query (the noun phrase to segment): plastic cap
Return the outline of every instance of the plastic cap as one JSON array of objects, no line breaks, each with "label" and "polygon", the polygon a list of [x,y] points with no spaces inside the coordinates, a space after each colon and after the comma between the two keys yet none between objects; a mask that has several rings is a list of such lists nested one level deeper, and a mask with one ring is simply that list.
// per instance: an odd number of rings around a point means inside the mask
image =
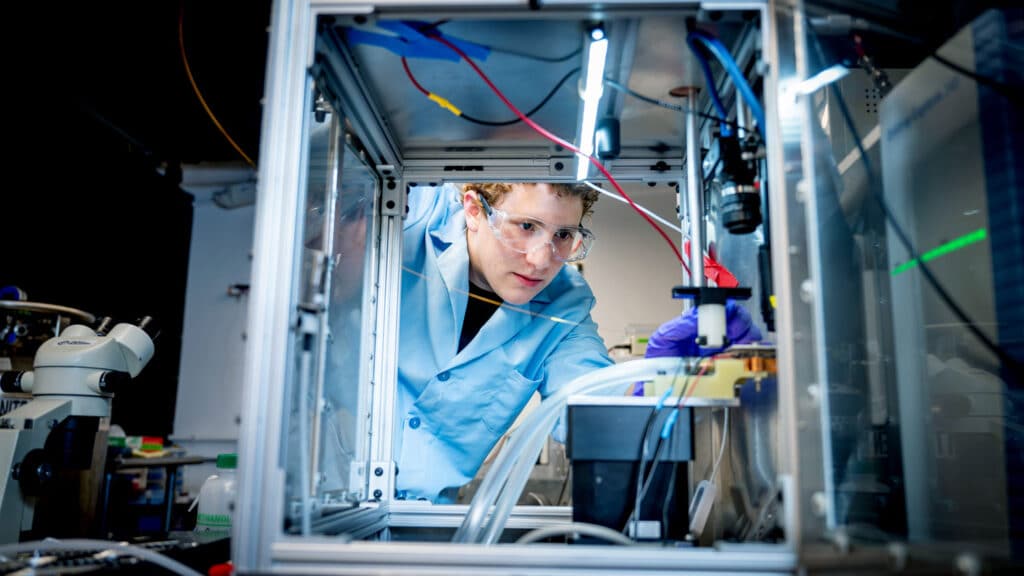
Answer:
[{"label": "plastic cap", "polygon": [[234,453],[224,453],[217,456],[216,467],[220,469],[235,469],[237,465],[237,455]]},{"label": "plastic cap", "polygon": [[210,567],[208,571],[208,576],[231,576],[233,573],[233,565],[230,561],[226,563],[216,564]]}]

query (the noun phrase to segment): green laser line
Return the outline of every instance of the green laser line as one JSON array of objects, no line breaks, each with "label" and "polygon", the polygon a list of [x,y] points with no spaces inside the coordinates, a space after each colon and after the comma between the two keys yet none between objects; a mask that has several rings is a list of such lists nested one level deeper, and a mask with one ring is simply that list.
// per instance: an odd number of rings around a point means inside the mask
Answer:
[{"label": "green laser line", "polygon": [[[984,240],[987,236],[987,229],[981,228],[945,243],[925,253],[920,257],[920,261],[926,262]],[[919,262],[918,258],[899,265],[892,270],[891,275],[895,276],[917,266]]]}]

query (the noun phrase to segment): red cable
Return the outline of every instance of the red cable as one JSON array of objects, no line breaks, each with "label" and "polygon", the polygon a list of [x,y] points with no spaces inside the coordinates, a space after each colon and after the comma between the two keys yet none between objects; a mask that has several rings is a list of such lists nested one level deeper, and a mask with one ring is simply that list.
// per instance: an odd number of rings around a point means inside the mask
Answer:
[{"label": "red cable", "polygon": [[406,57],[402,56],[401,60],[403,67],[407,76],[412,83],[420,92],[429,97],[430,96],[430,92],[426,90],[423,86],[419,84],[415,77],[413,75],[408,65]]},{"label": "red cable", "polygon": [[859,34],[854,34],[853,37],[855,50],[857,53],[859,58],[866,58],[866,53],[863,47],[861,38]]},{"label": "red cable", "polygon": [[[700,377],[705,374],[709,366],[705,363],[700,369],[694,378],[686,392],[686,393],[682,400],[683,404],[688,399],[696,388],[697,383]],[[716,359],[720,357],[720,355],[715,355],[717,356],[712,356],[712,360]]]},{"label": "red cable", "polygon": [[576,147],[545,129],[526,116],[513,104],[504,95],[475,63],[471,58],[455,45],[442,37],[430,35],[431,38],[447,46],[465,60],[507,107],[524,122],[544,137],[561,146],[585,157],[600,170],[617,191],[664,239],[668,243],[678,260],[689,273],[688,269],[678,249],[670,238],[653,220],[640,210],[631,198],[624,191],[603,165],[597,159],[592,156],[584,154]]}]

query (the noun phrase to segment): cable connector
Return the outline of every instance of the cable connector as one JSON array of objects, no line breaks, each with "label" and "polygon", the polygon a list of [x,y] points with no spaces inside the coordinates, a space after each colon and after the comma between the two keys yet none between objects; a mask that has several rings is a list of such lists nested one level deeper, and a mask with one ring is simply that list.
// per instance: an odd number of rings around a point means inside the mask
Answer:
[{"label": "cable connector", "polygon": [[673,427],[678,418],[679,410],[673,410],[669,415],[664,424],[660,435],[661,439],[667,439],[670,434]]},{"label": "cable connector", "polygon": [[462,116],[462,111],[445,98],[433,93],[428,94],[428,98],[438,104],[442,108],[447,110],[456,116]]},{"label": "cable connector", "polygon": [[656,412],[660,411],[664,406],[667,400],[671,395],[673,391],[673,387],[669,386],[667,390],[665,391],[656,404],[654,410]]}]

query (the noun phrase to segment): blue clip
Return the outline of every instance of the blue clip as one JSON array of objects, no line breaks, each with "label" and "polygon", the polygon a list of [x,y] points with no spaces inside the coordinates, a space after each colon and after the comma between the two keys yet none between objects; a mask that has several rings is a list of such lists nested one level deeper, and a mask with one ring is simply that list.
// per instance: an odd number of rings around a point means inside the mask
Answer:
[{"label": "blue clip", "polygon": [[446,36],[434,28],[431,23],[418,21],[391,21],[378,21],[377,26],[395,34],[387,35],[355,28],[345,28],[346,37],[351,44],[366,44],[384,48],[399,56],[413,58],[436,59],[457,62],[461,60],[460,56],[448,47],[423,33],[423,30],[433,30],[433,35],[444,38],[459,48],[468,56],[476,60],[486,60],[491,50],[485,46]]},{"label": "blue clip", "polygon": [[669,416],[666,420],[663,426],[660,436],[663,439],[667,439],[678,417],[679,410],[672,410]]},{"label": "blue clip", "polygon": [[655,407],[655,412],[660,411],[663,407],[668,398],[671,394],[674,389],[670,386],[661,397],[657,403]]}]

